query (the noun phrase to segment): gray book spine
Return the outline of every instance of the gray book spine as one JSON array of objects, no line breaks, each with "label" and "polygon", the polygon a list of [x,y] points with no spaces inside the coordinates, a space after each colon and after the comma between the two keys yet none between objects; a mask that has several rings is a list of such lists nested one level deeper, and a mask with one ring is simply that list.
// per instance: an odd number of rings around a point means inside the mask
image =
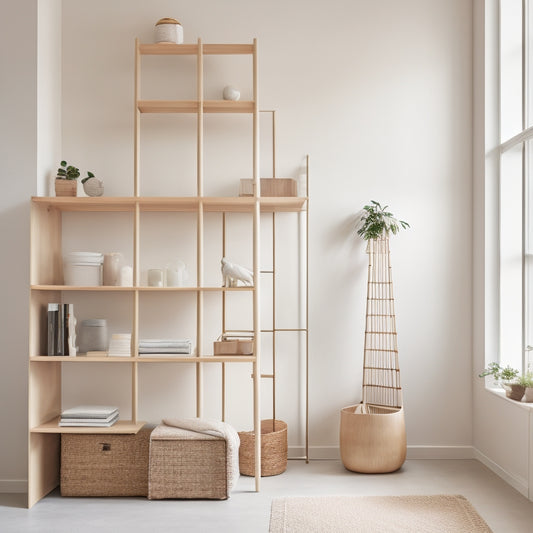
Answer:
[{"label": "gray book spine", "polygon": [[57,344],[58,322],[58,315],[59,313],[58,304],[50,303],[48,304],[47,321],[48,330],[47,347],[47,355],[52,356],[57,355]]}]

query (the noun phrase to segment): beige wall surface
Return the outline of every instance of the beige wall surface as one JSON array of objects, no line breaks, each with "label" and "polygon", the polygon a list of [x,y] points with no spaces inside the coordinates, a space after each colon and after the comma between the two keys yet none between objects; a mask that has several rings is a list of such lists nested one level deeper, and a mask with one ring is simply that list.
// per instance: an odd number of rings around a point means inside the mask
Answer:
[{"label": "beige wall surface", "polygon": [[[363,243],[354,235],[355,214],[370,200],[381,201],[412,227],[394,238],[391,246],[401,369],[409,446],[466,449],[471,446],[472,346],[471,319],[472,235],[472,4],[463,0],[349,1],[194,1],[69,0],[62,5],[62,157],[102,176],[108,195],[132,195],[133,151],[133,46],[135,37],[151,43],[154,22],[163,17],[175,17],[182,23],[186,42],[248,42],[258,38],[260,108],[277,110],[277,175],[301,180],[304,155],[311,154],[310,283],[310,456],[336,456],[341,407],[360,401],[367,259]],[[141,193],[147,195],[190,194],[195,174],[195,125],[193,117],[142,116]],[[238,179],[251,176],[250,120],[242,117],[206,116],[205,174],[207,195],[236,195]],[[139,415],[153,422],[167,414],[191,415],[192,369],[171,370],[153,367],[141,370]],[[143,58],[143,98],[193,98],[194,65],[189,58]],[[81,365],[71,365],[65,370],[64,403],[73,404],[98,396],[117,403],[127,414],[129,377],[115,367],[101,380],[97,371],[80,372]],[[65,224],[65,249],[122,248],[131,255],[131,239],[125,246],[121,234],[132,226],[127,216],[88,217]],[[298,343],[288,338],[282,344],[277,416],[289,422],[289,444],[296,449],[301,443],[301,392],[295,384],[299,370],[291,355],[298,352]],[[172,224],[182,232],[188,221],[161,215],[145,218],[146,235],[141,234],[141,263],[146,270],[172,259],[161,252],[172,237]],[[251,85],[247,60],[206,58],[206,98],[219,98],[224,85],[237,85],[245,100]],[[27,296],[19,312],[20,334],[6,333],[10,362],[1,373],[24,390],[25,330]],[[233,370],[228,418],[239,427],[248,414],[250,386],[238,386],[248,371]],[[24,433],[17,448],[5,451],[0,458],[0,479],[24,478]],[[126,328],[128,303],[119,297],[105,302],[115,329]],[[207,228],[206,253],[216,266],[221,253],[216,219]],[[3,424],[23,424],[25,397],[23,393],[10,411],[2,410]],[[262,125],[262,177],[271,176],[269,126]],[[298,235],[288,230],[280,255],[290,263]],[[98,312],[102,303],[89,296],[88,302],[77,302],[87,319]],[[280,326],[293,320],[292,306],[278,303]],[[161,304],[164,317],[172,312],[173,301],[155,302],[146,297],[146,310]],[[147,321],[145,336],[165,334],[158,320]],[[293,294],[297,274],[289,266],[284,293]],[[216,393],[219,374],[208,368],[205,379]],[[263,383],[264,417],[269,417],[269,383]],[[207,415],[217,417],[216,395],[206,401]],[[248,249],[236,244],[235,255],[247,260]],[[195,256],[187,241],[179,251],[184,257]],[[235,220],[235,240],[244,239]],[[219,282],[215,265],[208,276]],[[35,187],[28,175],[28,196]],[[291,216],[280,221],[291,228]],[[39,175],[41,187],[48,177]]]}]

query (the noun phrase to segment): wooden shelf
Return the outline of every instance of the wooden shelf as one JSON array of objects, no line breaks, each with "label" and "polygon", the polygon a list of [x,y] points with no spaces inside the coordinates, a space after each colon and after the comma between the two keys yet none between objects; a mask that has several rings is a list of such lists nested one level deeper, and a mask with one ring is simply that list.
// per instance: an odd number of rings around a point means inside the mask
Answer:
[{"label": "wooden shelf", "polygon": [[37,284],[35,285],[31,285],[31,290],[46,291],[77,291],[100,292],[131,292],[135,289],[133,287],[111,286],[87,286],[89,287],[81,286],[59,285],[45,285]]},{"label": "wooden shelf", "polygon": [[49,421],[30,429],[31,433],[58,433],[81,434],[136,434],[147,422],[140,421],[135,423],[128,420],[120,420],[110,427],[59,427],[60,416],[57,416]]},{"label": "wooden shelf", "polygon": [[[206,212],[253,212],[255,201],[255,197],[97,197],[93,198],[85,197],[68,198],[64,197],[33,197],[32,202],[37,205],[41,205],[47,208],[53,208],[63,211],[83,212],[87,211],[102,212],[120,212],[127,211],[134,212],[137,204],[141,212],[197,212],[200,202]],[[307,197],[259,197],[261,212],[296,212],[305,211],[307,207]]]},{"label": "wooden shelf", "polygon": [[165,356],[157,357],[156,355],[152,356],[146,356],[138,355],[140,356],[134,360],[144,363],[151,363],[153,362],[158,363],[171,362],[194,363],[227,363],[232,362],[241,363],[254,362],[256,361],[256,357],[252,355],[244,356],[246,355],[236,355],[232,356],[228,355],[224,356],[218,356],[210,355],[198,357],[194,356],[177,356],[173,357]]},{"label": "wooden shelf", "polygon": [[149,356],[138,355],[138,357],[124,356],[116,356],[88,357],[83,355],[79,355],[75,357],[63,356],[36,356],[30,357],[30,362],[50,362],[81,363],[131,363],[135,362],[148,363],[167,363],[171,362],[176,363],[226,363],[235,362],[239,363],[246,362],[255,362],[256,358],[252,355],[231,355],[221,356],[207,355],[199,357],[192,355],[181,355],[171,356],[154,354]]},{"label": "wooden shelf", "polygon": [[143,292],[247,292],[254,291],[254,286],[230,287],[156,287],[146,286],[132,287],[110,286],[93,286],[87,287],[63,285],[44,285],[39,284],[31,286],[31,290],[42,291],[75,291],[98,292],[132,292],[136,291]]},{"label": "wooden shelf", "polygon": [[[197,113],[200,109],[200,102],[196,100],[139,100],[137,103],[138,110],[142,113]],[[238,101],[216,100],[203,100],[202,105],[203,113],[248,113],[250,114],[254,112],[255,105],[253,101]]]},{"label": "wooden shelf", "polygon": [[[139,44],[139,53],[142,55],[197,55],[199,49],[198,44],[183,44],[161,43],[153,44]],[[253,54],[254,50],[253,44],[203,44],[202,49],[203,55],[234,55]]]}]

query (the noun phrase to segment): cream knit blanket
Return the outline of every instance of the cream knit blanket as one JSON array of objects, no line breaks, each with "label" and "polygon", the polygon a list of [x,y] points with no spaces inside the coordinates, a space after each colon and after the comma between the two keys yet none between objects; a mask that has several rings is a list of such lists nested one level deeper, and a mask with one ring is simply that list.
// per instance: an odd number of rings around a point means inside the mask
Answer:
[{"label": "cream knit blanket", "polygon": [[165,425],[205,434],[225,439],[227,448],[226,461],[228,475],[227,476],[227,487],[228,495],[236,484],[239,477],[239,452],[240,440],[237,431],[230,425],[224,422],[214,420],[197,418],[177,419],[163,419],[162,421]]}]

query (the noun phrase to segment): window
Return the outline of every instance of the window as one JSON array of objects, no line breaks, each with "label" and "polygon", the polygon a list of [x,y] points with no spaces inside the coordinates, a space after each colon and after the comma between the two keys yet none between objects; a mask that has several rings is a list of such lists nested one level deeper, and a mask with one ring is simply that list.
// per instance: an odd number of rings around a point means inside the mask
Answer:
[{"label": "window", "polygon": [[533,0],[500,0],[499,25],[499,230],[499,244],[500,358],[501,362],[526,371],[530,364],[533,371],[533,351],[528,347],[533,346],[533,216],[529,215],[533,207],[533,82],[530,77],[533,73],[531,46],[533,42]]}]

